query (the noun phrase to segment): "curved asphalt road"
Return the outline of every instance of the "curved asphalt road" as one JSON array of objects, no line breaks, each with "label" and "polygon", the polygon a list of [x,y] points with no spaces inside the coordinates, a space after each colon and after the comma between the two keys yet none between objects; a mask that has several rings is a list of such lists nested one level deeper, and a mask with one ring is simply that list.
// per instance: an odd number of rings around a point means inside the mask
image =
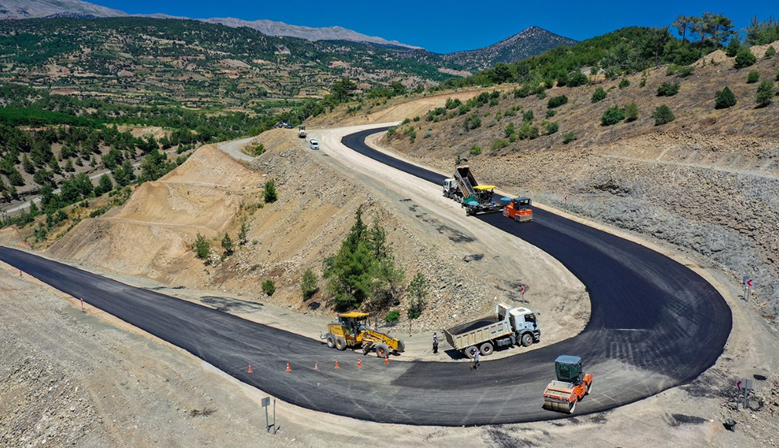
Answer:
[{"label": "curved asphalt road", "polygon": [[[452,426],[511,423],[566,417],[543,409],[542,389],[554,375],[553,360],[562,353],[583,356],[586,370],[594,374],[593,392],[577,406],[577,414],[608,410],[692,380],[717,361],[731,329],[731,311],[716,290],[691,270],[664,256],[639,245],[537,209],[532,223],[519,225],[499,214],[475,217],[530,242],[558,259],[587,286],[592,302],[591,321],[578,337],[519,355],[483,363],[478,371],[469,370],[469,363],[399,362],[394,358],[388,366],[374,356],[362,357],[363,367],[356,367],[357,353],[331,351],[317,341],[254,323],[202,306],[124,284],[27,253],[4,247],[0,248],[0,259],[51,285],[190,352],[240,380],[257,387],[285,401],[314,410],[379,422]],[[398,161],[365,146],[364,136],[379,131],[375,129],[345,137],[343,142],[357,151],[440,184],[443,176]],[[542,322],[555,316],[540,316]],[[253,373],[247,373],[248,364],[252,365]],[[293,371],[285,371],[287,361]],[[333,368],[337,359],[341,369]]]}]

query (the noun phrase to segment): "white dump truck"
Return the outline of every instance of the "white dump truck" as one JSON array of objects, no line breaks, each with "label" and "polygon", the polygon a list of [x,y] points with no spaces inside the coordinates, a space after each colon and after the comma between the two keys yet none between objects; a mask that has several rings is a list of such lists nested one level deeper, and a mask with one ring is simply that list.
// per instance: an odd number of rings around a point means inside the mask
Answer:
[{"label": "white dump truck", "polygon": [[540,331],[536,315],[529,308],[519,307],[511,307],[503,303],[496,305],[495,313],[481,318],[446,329],[444,333],[447,342],[454,348],[462,352],[472,359],[477,350],[483,357],[492,354],[495,348],[507,347],[516,345],[529,346],[540,341]]}]

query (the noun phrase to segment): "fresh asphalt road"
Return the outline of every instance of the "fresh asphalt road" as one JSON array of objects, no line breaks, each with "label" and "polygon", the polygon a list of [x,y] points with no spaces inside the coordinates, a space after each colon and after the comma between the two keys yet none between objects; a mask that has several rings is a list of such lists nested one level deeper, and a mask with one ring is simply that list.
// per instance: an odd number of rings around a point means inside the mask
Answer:
[{"label": "fresh asphalt road", "polygon": [[[150,291],[133,287],[18,250],[0,247],[0,259],[47,283],[191,353],[244,382],[253,385],[287,402],[314,410],[379,422],[451,426],[514,423],[566,417],[543,409],[542,390],[554,376],[553,361],[560,353],[582,356],[587,371],[594,374],[593,392],[577,406],[576,414],[607,410],[691,381],[717,361],[731,330],[731,313],[720,294],[693,271],[664,256],[632,242],[537,209],[532,223],[517,224],[498,213],[476,217],[541,248],[561,262],[586,285],[592,302],[591,320],[580,335],[553,345],[498,360],[483,360],[480,370],[471,370],[468,363],[400,362],[394,357],[388,365],[374,356],[362,357],[362,367],[356,367],[358,354],[327,349],[321,342],[254,323],[219,311]],[[346,136],[343,142],[357,151],[438,184],[444,180],[441,175],[401,162],[366,147],[364,137],[377,129]],[[541,316],[543,338],[543,321],[555,316]],[[254,373],[246,372],[250,363]]]}]

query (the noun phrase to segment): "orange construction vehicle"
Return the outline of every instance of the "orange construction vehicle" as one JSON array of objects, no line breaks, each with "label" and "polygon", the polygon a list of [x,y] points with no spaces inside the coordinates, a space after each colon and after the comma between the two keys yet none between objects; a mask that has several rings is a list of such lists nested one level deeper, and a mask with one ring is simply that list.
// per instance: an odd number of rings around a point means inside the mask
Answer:
[{"label": "orange construction vehicle", "polygon": [[555,360],[555,369],[557,380],[549,383],[544,392],[544,407],[545,409],[563,412],[570,414],[574,412],[577,402],[590,393],[592,388],[593,374],[583,374],[581,358],[576,356],[562,355]]},{"label": "orange construction vehicle", "polygon": [[533,218],[533,212],[531,208],[532,202],[530,198],[524,197],[519,197],[510,200],[503,208],[503,215],[512,219],[518,222],[531,222]]}]

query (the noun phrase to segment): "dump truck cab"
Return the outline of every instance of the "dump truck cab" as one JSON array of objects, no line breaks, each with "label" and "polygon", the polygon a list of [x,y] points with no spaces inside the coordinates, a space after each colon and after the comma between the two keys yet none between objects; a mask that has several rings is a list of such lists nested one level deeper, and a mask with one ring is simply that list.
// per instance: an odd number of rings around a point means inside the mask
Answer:
[{"label": "dump truck cab", "polygon": [[555,366],[556,380],[549,383],[544,392],[544,408],[551,410],[568,413],[573,413],[577,402],[590,393],[593,378],[592,374],[584,374],[582,366],[582,361],[580,357],[568,355],[561,355],[555,361]]},{"label": "dump truck cab", "polygon": [[338,314],[338,322],[328,324],[328,333],[322,337],[330,348],[335,348],[339,350],[344,350],[349,347],[361,348],[365,355],[374,348],[378,357],[383,357],[393,353],[400,353],[404,351],[405,347],[403,342],[384,333],[369,328],[368,321],[371,314],[353,311],[353,312]]},{"label": "dump truck cab", "polygon": [[533,218],[533,212],[531,208],[532,204],[532,199],[525,197],[519,197],[508,200],[503,209],[503,215],[518,222],[531,222]]}]

